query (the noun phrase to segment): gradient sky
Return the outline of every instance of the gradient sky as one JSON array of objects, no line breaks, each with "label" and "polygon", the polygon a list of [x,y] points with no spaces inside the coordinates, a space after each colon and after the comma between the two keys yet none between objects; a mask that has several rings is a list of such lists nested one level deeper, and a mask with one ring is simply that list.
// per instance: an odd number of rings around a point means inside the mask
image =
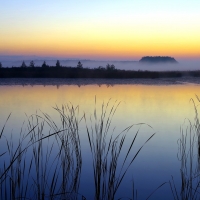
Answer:
[{"label": "gradient sky", "polygon": [[177,57],[183,57],[200,58],[200,0],[165,0],[161,1],[155,0],[117,0],[113,1],[109,0],[59,0],[55,1],[51,0],[19,0],[15,1],[11,0],[2,0],[0,3],[0,55],[27,55],[50,56],[61,56],[69,58],[102,59],[132,59],[139,58],[146,55],[165,55]]}]

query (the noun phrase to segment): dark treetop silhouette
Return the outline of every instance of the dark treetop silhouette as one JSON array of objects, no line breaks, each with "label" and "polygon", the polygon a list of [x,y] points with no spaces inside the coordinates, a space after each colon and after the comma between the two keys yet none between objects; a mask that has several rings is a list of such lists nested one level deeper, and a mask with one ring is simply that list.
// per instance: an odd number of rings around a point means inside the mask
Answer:
[{"label": "dark treetop silhouette", "polygon": [[35,67],[35,65],[34,61],[31,61],[30,63],[30,67]]},{"label": "dark treetop silhouette", "polygon": [[46,64],[45,60],[44,63],[42,65],[43,68],[50,67]]},{"label": "dark treetop silhouette", "polygon": [[61,61],[57,60],[56,65],[56,67],[61,67],[60,62]]},{"label": "dark treetop silhouette", "polygon": [[83,67],[82,63],[79,61],[77,65],[77,68],[82,69]]},{"label": "dark treetop silhouette", "polygon": [[27,67],[24,61],[23,60],[21,67],[22,68],[26,68]]}]

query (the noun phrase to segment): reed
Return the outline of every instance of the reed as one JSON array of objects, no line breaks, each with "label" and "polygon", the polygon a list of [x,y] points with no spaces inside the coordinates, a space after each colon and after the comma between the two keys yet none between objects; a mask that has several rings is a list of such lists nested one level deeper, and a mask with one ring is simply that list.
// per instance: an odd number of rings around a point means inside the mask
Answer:
[{"label": "reed", "polygon": [[[4,135],[7,146],[7,148],[5,152],[1,154],[2,161],[0,171],[0,199],[36,199],[40,200],[47,199],[77,199],[80,180],[80,177],[82,162],[80,143],[78,128],[79,122],[77,118],[77,113],[78,109],[72,106],[65,107],[63,106],[60,110],[57,106],[55,110],[59,113],[62,124],[60,127],[46,114],[43,113],[43,117],[36,114],[29,117],[27,117],[27,127],[22,126],[19,139],[17,143],[14,141],[12,133],[9,139],[3,133],[3,129],[1,132],[1,140]],[[3,156],[10,159],[8,160],[4,159]]]},{"label": "reed", "polygon": [[[95,104],[94,115],[90,118],[91,126],[89,127],[85,115],[84,117],[86,124],[87,133],[91,151],[92,157],[93,169],[93,173],[95,188],[95,200],[114,200],[116,196],[116,193],[120,186],[128,170],[146,143],[153,137],[155,133],[150,136],[146,141],[136,152],[132,152],[132,149],[136,141],[141,125],[145,124],[134,124],[128,127],[121,132],[117,136],[114,129],[110,131],[111,127],[112,120],[120,103],[116,101],[109,110],[110,100],[105,104],[103,102],[101,109],[100,118],[97,114],[96,103],[96,97],[95,100]],[[123,159],[121,164],[120,160],[120,156],[122,152],[125,142],[127,134],[133,126],[138,126],[138,129],[134,136],[130,145],[129,146],[124,158]],[[133,198],[136,196],[133,194]]]},{"label": "reed", "polygon": [[[181,126],[180,133],[180,138],[178,141],[179,150],[178,153],[178,159],[180,160],[181,166],[180,170],[181,180],[181,186],[180,191],[175,184],[175,182],[173,178],[173,176],[171,181],[169,181],[174,200],[187,200],[200,199],[200,126],[198,114],[198,106],[193,99],[190,100],[193,102],[195,114],[194,121],[193,121],[186,119],[183,126]],[[199,101],[199,99],[197,96],[197,100]]]},{"label": "reed", "polygon": [[[76,199],[77,197],[80,181],[81,170],[82,166],[82,162],[81,147],[79,133],[79,118],[78,120],[79,107],[75,107],[67,105],[68,106],[62,106],[61,110],[56,106],[54,109],[58,112],[60,116],[60,120],[62,124],[61,127],[62,133],[58,134],[56,139],[60,141],[60,147],[58,157],[58,159],[61,163],[61,170],[62,174],[61,185],[60,191],[56,192],[61,194],[62,199]],[[60,131],[60,127],[59,129],[56,124],[48,115],[43,113],[45,119],[52,128],[53,128],[54,132],[56,132]]]}]

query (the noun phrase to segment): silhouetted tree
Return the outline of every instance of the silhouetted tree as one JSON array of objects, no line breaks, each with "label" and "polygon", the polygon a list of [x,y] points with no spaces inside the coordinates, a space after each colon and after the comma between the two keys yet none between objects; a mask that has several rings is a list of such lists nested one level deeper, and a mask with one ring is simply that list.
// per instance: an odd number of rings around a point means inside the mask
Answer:
[{"label": "silhouetted tree", "polygon": [[110,64],[107,64],[106,67],[106,69],[109,69],[110,68]]},{"label": "silhouetted tree", "polygon": [[61,67],[60,62],[61,61],[57,60],[56,65],[56,67]]},{"label": "silhouetted tree", "polygon": [[112,69],[110,70],[115,70],[115,65],[112,64],[110,68]]},{"label": "silhouetted tree", "polygon": [[2,68],[2,63],[0,61],[0,68]]},{"label": "silhouetted tree", "polygon": [[50,67],[46,64],[45,60],[44,63],[42,65],[43,69],[44,68]]},{"label": "silhouetted tree", "polygon": [[109,70],[115,70],[115,66],[112,64],[113,65],[107,64],[106,69]]},{"label": "silhouetted tree", "polygon": [[83,67],[82,63],[79,61],[77,65],[77,68],[82,69]]},{"label": "silhouetted tree", "polygon": [[106,70],[105,69],[103,66],[100,66],[96,69],[102,70]]},{"label": "silhouetted tree", "polygon": [[30,63],[30,67],[35,67],[35,65],[34,61],[31,61]]},{"label": "silhouetted tree", "polygon": [[21,67],[22,68],[26,68],[27,67],[24,61],[23,60]]}]

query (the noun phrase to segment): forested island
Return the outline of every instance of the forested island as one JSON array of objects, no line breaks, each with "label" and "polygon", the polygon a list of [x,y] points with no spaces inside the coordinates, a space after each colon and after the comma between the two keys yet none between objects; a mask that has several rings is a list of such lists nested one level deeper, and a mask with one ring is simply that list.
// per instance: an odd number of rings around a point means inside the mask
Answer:
[{"label": "forested island", "polygon": [[0,63],[0,78],[113,78],[120,79],[143,78],[150,78],[154,79],[157,78],[161,78],[180,77],[185,76],[200,77],[200,70],[192,71],[158,71],[126,70],[116,69],[113,64],[109,64],[105,67],[100,66],[97,68],[84,68],[81,62],[79,61],[76,67],[72,67],[62,66],[58,60],[55,66],[48,66],[45,61],[41,66],[35,66],[34,61],[31,61],[29,66],[26,66],[25,62],[22,62],[22,65],[20,67],[4,68]]},{"label": "forested island", "polygon": [[160,63],[158,64],[163,63],[171,63],[173,64],[178,63],[175,59],[175,58],[167,56],[144,56],[146,57],[142,57],[142,59],[138,62],[143,63]]}]

